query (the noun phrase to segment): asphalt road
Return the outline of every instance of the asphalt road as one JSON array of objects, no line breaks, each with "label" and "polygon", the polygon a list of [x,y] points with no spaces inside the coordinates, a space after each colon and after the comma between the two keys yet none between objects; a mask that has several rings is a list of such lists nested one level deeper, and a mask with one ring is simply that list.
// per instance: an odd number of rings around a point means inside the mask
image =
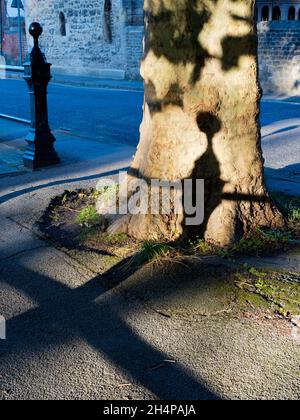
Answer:
[{"label": "asphalt road", "polygon": [[[139,127],[142,117],[143,93],[138,91],[80,87],[61,85],[50,83],[49,88],[49,119],[53,129],[63,128],[86,137],[96,138],[105,136],[116,140],[121,143],[136,145],[138,141]],[[29,109],[27,88],[25,82],[18,80],[8,80],[0,80],[0,113],[6,114],[22,118],[29,119]],[[268,102],[262,101],[261,120],[263,127],[284,121],[297,119],[299,124],[292,124],[287,127],[295,129],[295,125],[300,125],[300,105],[291,104],[284,102]],[[279,130],[287,128],[283,126]]]},{"label": "asphalt road", "polygon": [[[103,137],[112,138],[118,142],[133,145],[138,143],[139,127],[142,117],[143,92],[134,91],[79,87],[54,84],[50,84],[48,97],[49,109],[49,118],[52,129],[62,128],[83,136],[92,138]],[[0,80],[0,113],[18,117],[20,118],[29,119],[29,98],[26,83],[21,80]]]}]

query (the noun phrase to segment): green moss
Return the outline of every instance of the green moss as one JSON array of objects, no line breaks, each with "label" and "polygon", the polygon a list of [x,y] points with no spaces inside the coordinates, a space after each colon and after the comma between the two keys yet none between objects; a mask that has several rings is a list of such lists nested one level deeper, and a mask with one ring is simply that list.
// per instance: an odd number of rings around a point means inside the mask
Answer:
[{"label": "green moss", "polygon": [[300,285],[298,282],[286,280],[281,273],[268,273],[262,272],[254,268],[248,268],[248,270],[237,274],[235,283],[239,291],[237,298],[242,305],[247,302],[255,308],[261,308],[268,309],[281,314],[285,316],[296,315],[300,314]]},{"label": "green moss", "polygon": [[263,297],[267,300],[273,303],[279,307],[279,312],[284,315],[287,316],[291,314],[296,315],[300,314],[300,285],[297,283],[279,280],[274,278],[270,279],[269,278],[264,280],[260,279],[255,283],[256,289],[256,293]]},{"label": "green moss", "polygon": [[263,297],[255,293],[245,290],[240,289],[237,294],[237,301],[239,309],[245,310],[250,308],[255,310],[260,309],[264,310],[265,311],[273,311],[277,309],[278,308],[272,307],[272,306],[271,302],[266,301]]}]

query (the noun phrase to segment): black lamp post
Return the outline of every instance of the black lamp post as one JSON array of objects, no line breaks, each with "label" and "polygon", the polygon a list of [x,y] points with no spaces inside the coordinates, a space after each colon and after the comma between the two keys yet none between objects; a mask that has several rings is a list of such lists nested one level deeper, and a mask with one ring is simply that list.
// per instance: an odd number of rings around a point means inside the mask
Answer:
[{"label": "black lamp post", "polygon": [[29,28],[29,33],[34,39],[34,46],[30,55],[30,62],[24,63],[24,78],[28,85],[30,97],[31,119],[31,127],[26,139],[28,146],[23,157],[24,166],[33,170],[39,168],[59,163],[60,160],[54,148],[55,137],[53,135],[49,126],[48,117],[47,92],[48,83],[51,79],[51,74],[50,70],[51,64],[46,62],[46,59],[39,46],[39,38],[43,31],[42,26],[38,23],[32,23]]}]

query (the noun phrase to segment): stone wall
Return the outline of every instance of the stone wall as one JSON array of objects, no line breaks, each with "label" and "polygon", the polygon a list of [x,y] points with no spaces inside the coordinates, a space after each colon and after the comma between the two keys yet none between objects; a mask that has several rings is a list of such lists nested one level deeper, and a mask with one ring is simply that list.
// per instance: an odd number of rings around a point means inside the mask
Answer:
[{"label": "stone wall", "polygon": [[130,79],[140,79],[140,65],[141,59],[143,55],[143,44],[144,26],[128,26],[126,32],[126,76]]},{"label": "stone wall", "polygon": [[259,59],[260,77],[261,83],[265,93],[274,93],[290,95],[300,95],[300,21],[274,21],[272,22],[262,22],[258,24],[259,44]]},{"label": "stone wall", "polygon": [[[111,0],[111,13],[106,11],[110,9],[105,6],[105,0],[25,0],[25,4],[27,27],[31,21],[38,21],[42,24],[44,31],[41,42],[46,55],[56,71],[94,75],[113,78],[125,78],[127,52],[126,43],[126,30],[127,20],[132,18],[123,6],[123,0]],[[63,13],[65,20],[65,36],[62,35],[60,17]],[[110,14],[110,20],[111,40],[107,33],[107,18]]]}]

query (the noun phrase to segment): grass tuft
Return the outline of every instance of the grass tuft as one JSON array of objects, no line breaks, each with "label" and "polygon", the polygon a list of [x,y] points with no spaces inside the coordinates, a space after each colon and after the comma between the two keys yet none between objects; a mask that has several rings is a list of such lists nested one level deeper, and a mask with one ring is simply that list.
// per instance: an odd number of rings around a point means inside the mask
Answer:
[{"label": "grass tuft", "polygon": [[102,216],[97,213],[96,207],[91,205],[81,210],[79,214],[77,215],[76,220],[77,223],[83,226],[90,227],[94,226],[103,225],[104,219],[103,221],[103,216]]},{"label": "grass tuft", "polygon": [[170,254],[173,249],[171,246],[165,243],[162,243],[150,241],[145,241],[142,245],[140,251],[133,256],[127,266],[127,268],[134,266],[141,266],[148,263],[153,262],[158,263],[162,260],[165,260]]}]

